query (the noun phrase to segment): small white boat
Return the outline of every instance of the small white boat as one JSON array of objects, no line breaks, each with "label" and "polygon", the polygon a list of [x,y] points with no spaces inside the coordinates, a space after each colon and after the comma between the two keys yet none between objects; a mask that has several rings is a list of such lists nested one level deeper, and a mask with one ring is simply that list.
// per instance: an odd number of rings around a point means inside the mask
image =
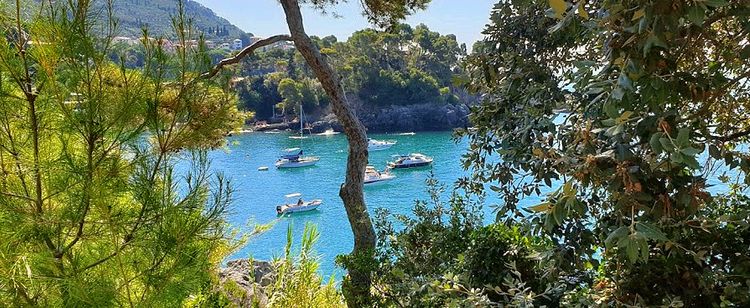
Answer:
[{"label": "small white boat", "polygon": [[276,161],[275,166],[280,169],[283,168],[292,168],[305,167],[314,165],[319,161],[319,157],[307,156],[302,156],[304,155],[303,151],[298,148],[292,148],[286,150],[287,153],[283,155]]},{"label": "small white boat", "polygon": [[388,163],[389,168],[397,169],[398,168],[409,168],[427,166],[433,162],[433,158],[427,156],[423,154],[417,153],[412,153],[408,155],[401,155],[394,161]]},{"label": "small white boat", "polygon": [[336,135],[341,133],[339,132],[334,131],[332,128],[330,128],[328,129],[322,133],[317,134],[317,135],[322,136],[331,136]]},{"label": "small white boat", "polygon": [[266,166],[262,166],[258,168],[258,171],[267,171],[270,169]]},{"label": "small white boat", "polygon": [[374,151],[385,150],[390,148],[397,143],[397,141],[387,140],[381,140],[369,139],[368,137],[368,150],[370,151]]},{"label": "small white boat", "polygon": [[409,136],[416,135],[416,133],[414,132],[407,132],[403,133],[396,134],[398,135],[403,136]]},{"label": "small white boat", "polygon": [[[281,215],[289,213],[303,212],[315,210],[323,203],[322,199],[317,199],[309,201],[304,201],[301,197],[301,193],[293,193],[284,196],[287,198],[287,202],[284,204],[276,206],[277,215]],[[296,203],[289,202],[291,198],[299,198]]]},{"label": "small white boat", "polygon": [[394,179],[396,177],[390,173],[388,168],[382,173],[378,171],[372,166],[367,166],[365,171],[364,182],[365,185],[379,183]]}]

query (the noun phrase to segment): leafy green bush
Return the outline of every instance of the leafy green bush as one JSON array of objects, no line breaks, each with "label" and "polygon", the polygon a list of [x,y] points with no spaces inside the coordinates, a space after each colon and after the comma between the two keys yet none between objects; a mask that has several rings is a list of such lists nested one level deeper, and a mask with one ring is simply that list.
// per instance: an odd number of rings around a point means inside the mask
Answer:
[{"label": "leafy green bush", "polygon": [[[481,194],[487,186],[504,201],[499,207],[498,220],[511,224],[520,219],[531,221],[534,233],[556,244],[544,257],[555,263],[555,270],[571,281],[565,304],[626,306],[689,305],[700,307],[727,305],[747,306],[750,283],[748,234],[747,187],[750,182],[750,157],[746,148],[750,140],[750,127],[746,112],[750,106],[750,45],[750,3],[743,1],[610,1],[519,0],[497,2],[483,40],[465,62],[469,89],[485,95],[482,103],[474,107],[470,118],[476,129],[463,131],[470,143],[464,162],[472,177],[461,181],[462,187]],[[523,208],[520,199],[534,195],[543,198],[541,204]],[[711,187],[716,181],[722,187]]]},{"label": "leafy green bush", "polygon": [[378,209],[375,224],[378,235],[378,243],[375,258],[375,291],[384,305],[441,307],[455,305],[494,305],[500,303],[523,303],[530,304],[553,303],[557,284],[555,276],[545,273],[545,267],[535,255],[551,246],[547,242],[525,235],[525,229],[498,224],[482,226],[481,201],[467,199],[454,192],[449,200],[447,207],[439,198],[444,189],[431,177],[427,182],[432,202],[417,201],[413,210],[414,219],[401,214],[394,217],[403,226],[397,230],[387,210]]}]

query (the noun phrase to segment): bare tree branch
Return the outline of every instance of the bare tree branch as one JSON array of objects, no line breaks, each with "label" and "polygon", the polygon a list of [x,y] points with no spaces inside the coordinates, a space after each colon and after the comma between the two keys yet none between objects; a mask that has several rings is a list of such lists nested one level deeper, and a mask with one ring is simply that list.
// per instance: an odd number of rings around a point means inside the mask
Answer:
[{"label": "bare tree branch", "polygon": [[292,41],[292,37],[288,35],[275,35],[258,41],[248,46],[243,49],[236,55],[232,57],[223,59],[215,66],[208,72],[201,75],[201,78],[207,79],[213,77],[219,73],[225,66],[239,63],[244,57],[249,55],[253,53],[256,49],[276,43],[282,41]]},{"label": "bare tree branch", "polygon": [[723,136],[711,136],[712,139],[724,142],[729,142],[734,141],[737,139],[750,135],[750,130],[746,130],[744,131],[736,132],[732,134]]}]

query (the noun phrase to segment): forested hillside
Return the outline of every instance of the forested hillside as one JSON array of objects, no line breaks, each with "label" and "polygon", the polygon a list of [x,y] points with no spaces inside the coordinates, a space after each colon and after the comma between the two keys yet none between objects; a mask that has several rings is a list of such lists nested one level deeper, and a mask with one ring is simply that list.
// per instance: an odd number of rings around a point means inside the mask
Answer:
[{"label": "forested hillside", "polygon": [[[174,32],[172,28],[172,20],[167,16],[173,16],[178,12],[177,1],[171,0],[123,0],[114,2],[114,12],[119,21],[119,35],[135,37],[140,36],[142,27],[147,26],[150,32],[156,35],[172,36]],[[243,31],[225,19],[216,15],[213,11],[194,1],[185,1],[185,13],[191,19],[194,28],[204,33],[207,39],[226,38],[239,38],[246,35]]]},{"label": "forested hillside", "polygon": [[[346,92],[352,94],[349,98],[356,107],[382,119],[373,118],[371,122],[387,122],[396,116],[383,115],[381,111],[389,109],[403,117],[404,110],[399,111],[398,106],[429,105],[436,106],[455,105],[470,100],[463,90],[452,86],[454,76],[462,72],[458,61],[466,55],[466,47],[458,43],[454,35],[434,32],[424,25],[413,26],[402,24],[390,31],[380,31],[365,29],[356,32],[346,41],[339,41],[333,36],[315,38],[315,42],[339,73]],[[238,88],[244,109],[255,111],[258,119],[268,119],[275,115],[296,113],[295,107],[301,103],[305,111],[318,111],[325,113],[329,101],[304,61],[294,49],[271,49],[246,59],[240,69],[240,74],[246,77]],[[438,110],[426,110],[411,122],[429,122],[423,117],[435,113],[445,113]],[[378,123],[370,123],[363,118],[369,128]]]}]

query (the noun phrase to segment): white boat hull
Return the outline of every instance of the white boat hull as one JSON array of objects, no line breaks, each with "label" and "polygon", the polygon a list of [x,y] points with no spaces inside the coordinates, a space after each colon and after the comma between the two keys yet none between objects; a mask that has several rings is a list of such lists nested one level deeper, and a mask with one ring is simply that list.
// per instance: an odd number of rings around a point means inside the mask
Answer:
[{"label": "white boat hull", "polygon": [[281,215],[291,213],[305,212],[315,210],[322,204],[322,200],[315,200],[303,203],[302,205],[290,204],[286,204],[277,206],[276,210],[278,215]]},{"label": "white boat hull", "polygon": [[379,178],[365,179],[365,180],[363,184],[366,185],[371,186],[382,183],[386,182],[395,178],[395,176],[383,176]]},{"label": "white boat hull", "polygon": [[331,136],[336,135],[341,133],[339,132],[334,131],[330,129],[328,130],[327,130],[322,133],[316,134],[319,136]]},{"label": "white boat hull", "polygon": [[284,159],[285,160],[280,160],[275,163],[275,166],[280,169],[285,168],[296,168],[312,166],[316,164],[319,160],[320,159],[314,158],[305,158],[297,161],[292,161]]},{"label": "white boat hull", "polygon": [[433,159],[422,154],[414,153],[407,156],[405,156],[393,162],[389,162],[388,165],[389,168],[394,169],[413,168],[427,166],[433,163]]},{"label": "white boat hull", "polygon": [[368,151],[377,151],[390,149],[394,144],[388,144],[384,145],[368,145]]}]

